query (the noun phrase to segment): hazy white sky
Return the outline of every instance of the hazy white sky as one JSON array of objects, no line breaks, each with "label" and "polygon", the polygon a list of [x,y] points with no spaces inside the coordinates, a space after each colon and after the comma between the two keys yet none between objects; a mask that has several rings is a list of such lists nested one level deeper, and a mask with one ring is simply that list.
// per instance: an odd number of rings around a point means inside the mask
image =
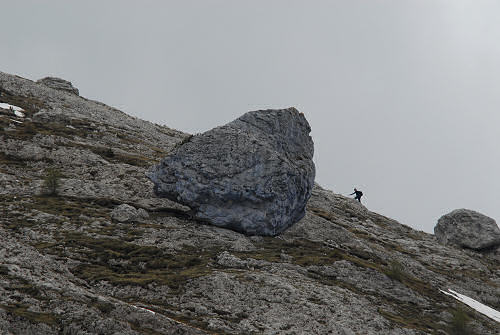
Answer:
[{"label": "hazy white sky", "polygon": [[457,208],[474,209],[500,221],[500,152],[497,147],[500,142],[500,1],[425,0],[265,1],[204,0],[194,1],[18,1],[2,3],[2,30],[0,34],[0,70],[35,80],[52,74],[71,81],[83,96],[117,107],[129,114],[187,132],[201,132],[228,122],[249,110],[295,106],[306,115],[312,128],[318,183],[337,193],[348,194],[356,187],[364,191],[364,203],[368,208],[420,230],[431,232],[439,216]]}]

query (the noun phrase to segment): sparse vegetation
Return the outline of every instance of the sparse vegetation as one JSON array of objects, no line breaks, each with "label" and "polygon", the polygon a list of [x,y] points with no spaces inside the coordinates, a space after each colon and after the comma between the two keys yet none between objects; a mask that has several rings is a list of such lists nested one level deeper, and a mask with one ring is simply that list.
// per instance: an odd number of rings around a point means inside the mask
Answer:
[{"label": "sparse vegetation", "polygon": [[116,151],[108,147],[93,147],[81,145],[74,145],[83,149],[90,149],[94,153],[111,162],[117,162],[142,167],[147,167],[151,165],[155,162],[154,160],[144,156],[127,154],[123,152]]},{"label": "sparse vegetation", "polygon": [[115,308],[113,304],[105,301],[99,300],[97,298],[93,298],[92,301],[91,306],[95,307],[96,308],[102,313],[106,315],[107,315],[112,312]]},{"label": "sparse vegetation", "polygon": [[0,275],[7,275],[9,272],[8,268],[4,265],[0,265]]},{"label": "sparse vegetation", "polygon": [[50,326],[58,323],[58,318],[56,315],[48,313],[41,313],[29,311],[29,306],[21,304],[12,304],[10,305],[0,305],[0,309],[1,308],[13,314],[31,321],[36,323],[37,322],[45,323]]},{"label": "sparse vegetation", "polygon": [[[59,122],[50,122],[44,123],[25,120],[22,124],[16,124],[14,129],[4,134],[6,138],[18,140],[31,140],[35,134],[48,135],[54,135],[69,139],[73,139],[74,136],[85,137],[88,131],[87,127],[86,125],[74,122],[78,126],[67,127],[67,125]],[[0,126],[7,126],[11,123],[6,119],[0,118]]]},{"label": "sparse vegetation", "polygon": [[25,167],[27,163],[18,157],[8,154],[1,152],[0,155],[0,164],[11,165],[9,166],[20,167]]},{"label": "sparse vegetation", "polygon": [[440,334],[439,330],[442,328],[437,322],[439,321],[434,317],[427,315],[424,316],[422,310],[418,308],[413,304],[402,304],[398,306],[398,313],[390,312],[378,307],[378,313],[385,318],[405,328],[413,329],[418,330],[426,334]]},{"label": "sparse vegetation", "polygon": [[74,252],[82,255],[84,260],[89,260],[72,270],[74,274],[83,279],[90,281],[98,281],[105,280],[115,285],[131,285],[146,286],[151,283],[156,283],[169,286],[174,289],[179,289],[186,280],[205,275],[212,271],[205,266],[219,251],[201,251],[190,248],[175,254],[168,253],[164,250],[151,246],[143,246],[110,238],[92,238],[82,234],[74,233],[66,233],[61,243],[70,248]]},{"label": "sparse vegetation", "polygon": [[100,155],[102,157],[107,159],[109,158],[113,158],[115,155],[114,151],[109,147],[92,147],[88,146],[90,147],[84,147],[84,149],[89,149],[96,154]]},{"label": "sparse vegetation", "polygon": [[93,216],[109,219],[109,209],[117,205],[117,203],[109,199],[73,199],[70,197],[52,197],[36,196],[31,198],[29,203],[23,204],[27,208],[31,208],[54,215],[62,215],[70,218],[77,221],[80,215]]},{"label": "sparse vegetation", "polygon": [[58,188],[60,184],[60,179],[62,175],[61,174],[59,170],[54,168],[49,168],[45,171],[45,175],[43,183],[44,193],[44,194],[50,196],[56,196],[58,192]]},{"label": "sparse vegetation", "polygon": [[115,155],[112,149],[108,147],[108,148],[105,149],[103,153],[104,155],[105,156],[109,158],[113,158]]},{"label": "sparse vegetation", "polygon": [[402,265],[402,264],[395,260],[392,260],[389,265],[384,272],[387,276],[393,280],[396,280],[402,282],[405,275],[404,274],[404,269]]},{"label": "sparse vegetation", "polygon": [[33,97],[15,95],[2,89],[2,91],[0,102],[4,102],[13,105],[21,107],[24,111],[24,112],[27,117],[31,117],[35,113],[42,109],[46,109],[48,108],[46,104],[37,98]]},{"label": "sparse vegetation", "polygon": [[182,140],[176,144],[174,148],[175,149],[189,142],[190,142],[194,135],[189,135],[185,137]]},{"label": "sparse vegetation", "polygon": [[258,245],[259,249],[256,251],[235,253],[235,255],[244,259],[249,258],[264,260],[271,262],[283,262],[280,255],[284,252],[291,257],[291,263],[303,266],[318,265],[327,265],[344,258],[341,252],[335,249],[329,248],[320,243],[303,239],[292,241],[285,241],[277,238],[265,237],[263,243]]},{"label": "sparse vegetation", "polygon": [[467,314],[463,309],[459,308],[452,312],[453,316],[450,325],[450,331],[452,335],[471,335],[470,329],[467,325],[467,324],[470,320],[469,316]]}]

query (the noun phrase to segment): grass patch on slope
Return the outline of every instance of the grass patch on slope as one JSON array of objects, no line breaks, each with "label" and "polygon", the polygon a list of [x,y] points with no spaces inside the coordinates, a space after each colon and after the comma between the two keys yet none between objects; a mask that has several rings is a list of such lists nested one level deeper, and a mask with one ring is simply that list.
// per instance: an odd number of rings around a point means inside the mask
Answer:
[{"label": "grass patch on slope", "polygon": [[43,196],[36,196],[32,197],[33,201],[26,204],[26,208],[35,209],[49,214],[65,216],[76,220],[81,215],[110,219],[109,210],[106,206],[102,206],[95,202],[83,199],[70,199],[65,197],[47,196],[41,195]]},{"label": "grass patch on slope", "polygon": [[1,94],[0,102],[2,102],[17,106],[22,108],[27,117],[31,117],[35,113],[43,109],[48,109],[48,106],[42,101],[37,98],[33,97],[19,96],[11,93],[4,90],[0,90]]},{"label": "grass patch on slope", "polygon": [[167,285],[173,289],[179,289],[187,280],[209,274],[211,271],[207,265],[215,256],[216,252],[202,252],[194,248],[186,248],[182,251],[174,254],[153,246],[143,246],[113,238],[94,238],[78,233],[66,233],[64,237],[64,244],[80,255],[79,260],[83,263],[72,270],[75,275],[90,282],[105,280],[114,285],[131,285],[146,286],[151,283]]},{"label": "grass patch on slope", "polygon": [[341,253],[337,250],[323,246],[324,244],[304,239],[289,242],[278,238],[264,237],[262,242],[257,245],[258,249],[256,251],[242,252],[234,252],[235,255],[243,259],[250,258],[272,262],[285,262],[281,258],[281,254],[284,253],[289,256],[291,256],[290,262],[301,266],[320,265],[325,265],[333,263],[334,261],[342,259]]},{"label": "grass patch on slope", "polygon": [[3,133],[5,137],[9,139],[29,141],[37,134],[48,135],[53,135],[73,139],[74,136],[84,137],[93,129],[88,122],[81,120],[72,120],[69,125],[70,127],[63,123],[57,122],[50,122],[44,123],[25,120],[21,123],[16,123],[14,129]]},{"label": "grass patch on slope", "polygon": [[388,320],[393,322],[405,328],[413,329],[425,332],[425,334],[442,334],[443,327],[437,323],[439,320],[432,316],[424,316],[421,311],[413,306],[406,304],[398,305],[397,314],[384,310],[381,308],[378,309],[379,314]]},{"label": "grass patch on slope", "polygon": [[[439,322],[435,315],[427,316],[432,307],[425,309],[415,304],[406,303],[382,294],[376,293],[365,292],[354,285],[340,281],[333,277],[327,277],[317,273],[311,275],[317,280],[327,285],[331,285],[340,286],[362,295],[371,295],[379,299],[382,305],[392,306],[392,312],[381,309],[379,309],[379,313],[385,318],[405,328],[414,329],[427,333],[436,334],[445,329]],[[412,291],[430,301],[433,305],[438,306],[440,294],[438,290],[434,288],[428,283],[421,280],[413,276],[404,268],[402,264],[396,261],[384,260],[374,255],[360,253],[355,250],[341,250],[342,258],[359,266],[373,269],[384,274],[393,280],[399,282]],[[354,229],[350,226],[336,222],[335,216],[328,212],[318,208],[308,208],[312,213],[321,217],[331,222],[342,226],[356,235],[356,237],[367,242],[382,246],[388,251],[406,254],[413,255],[397,245],[381,241],[358,229]],[[371,215],[370,218],[374,223],[382,227],[386,227],[389,225],[384,222],[384,217],[379,215]],[[435,307],[434,314],[439,314],[441,307]],[[357,217],[361,220],[366,219],[363,217]]]},{"label": "grass patch on slope", "polygon": [[1,308],[14,315],[28,320],[35,323],[44,323],[50,326],[53,326],[59,323],[59,318],[55,314],[47,313],[41,313],[37,312],[29,311],[29,306],[21,304],[14,304],[4,305],[0,304],[0,308]]}]

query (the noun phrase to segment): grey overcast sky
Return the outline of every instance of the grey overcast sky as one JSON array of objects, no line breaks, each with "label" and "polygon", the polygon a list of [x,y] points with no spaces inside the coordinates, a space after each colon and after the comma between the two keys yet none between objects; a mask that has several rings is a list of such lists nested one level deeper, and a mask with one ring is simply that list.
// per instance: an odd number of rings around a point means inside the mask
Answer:
[{"label": "grey overcast sky", "polygon": [[72,81],[83,96],[114,106],[129,114],[187,132],[201,132],[226,123],[250,110],[295,106],[305,114],[312,128],[318,184],[337,193],[349,194],[355,186],[365,192],[364,203],[369,209],[393,218],[416,229],[432,232],[438,217],[456,208],[470,208],[500,220],[500,150],[500,2],[477,0],[370,0],[320,1],[266,0],[238,1],[234,0],[124,1],[1,1],[0,70],[35,80],[51,74]]}]

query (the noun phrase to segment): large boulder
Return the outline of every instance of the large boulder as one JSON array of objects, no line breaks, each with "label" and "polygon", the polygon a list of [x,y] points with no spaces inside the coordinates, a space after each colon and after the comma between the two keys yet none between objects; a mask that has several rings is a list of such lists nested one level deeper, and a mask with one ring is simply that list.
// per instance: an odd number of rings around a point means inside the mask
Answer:
[{"label": "large boulder", "polygon": [[434,233],[439,242],[446,245],[453,245],[465,248],[480,250],[500,246],[500,230],[494,219],[472,210],[462,209],[457,209],[441,217],[434,229]]},{"label": "large boulder", "polygon": [[72,93],[78,95],[79,95],[79,91],[77,88],[73,87],[72,83],[63,79],[55,77],[46,77],[37,81],[37,83],[42,84],[48,87]]},{"label": "large boulder", "polygon": [[218,226],[227,228],[250,235],[277,235],[301,219],[305,214],[305,206],[311,194],[315,176],[315,167],[312,160],[314,148],[312,139],[309,135],[311,129],[305,117],[294,108],[279,110],[264,110],[249,112],[229,123],[195,136],[175,149],[147,174],[153,182],[155,194],[189,206],[196,217]]}]

